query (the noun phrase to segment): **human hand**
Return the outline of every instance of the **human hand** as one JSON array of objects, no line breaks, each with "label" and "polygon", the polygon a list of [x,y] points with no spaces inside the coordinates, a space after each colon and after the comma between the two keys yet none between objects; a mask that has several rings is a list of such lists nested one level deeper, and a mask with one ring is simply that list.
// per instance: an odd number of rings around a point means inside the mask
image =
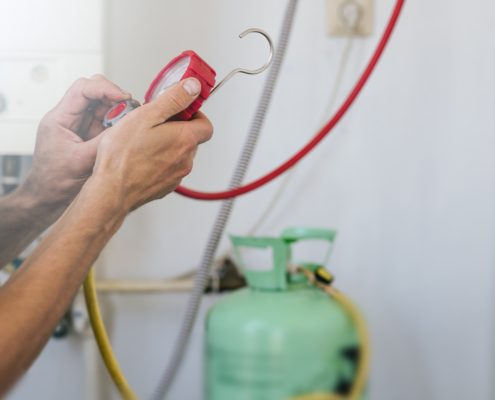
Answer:
[{"label": "human hand", "polygon": [[185,109],[198,97],[201,87],[199,81],[193,78],[189,78],[174,85],[157,99],[133,111],[106,131],[99,145],[94,171],[88,185],[99,194],[99,198],[117,205],[125,214],[150,201],[164,197],[175,189],[184,177],[190,173],[198,145],[209,140],[214,132],[210,122],[201,112],[197,112],[190,121],[179,121],[172,117]]},{"label": "human hand", "polygon": [[65,209],[77,195],[87,179],[91,176],[96,158],[97,149],[102,136],[103,128],[102,123],[104,115],[117,102],[132,98],[129,92],[124,91],[101,75],[96,75],[89,79],[79,78],[68,90],[58,105],[43,118],[38,129],[32,168],[26,179],[19,189],[22,193],[26,193],[36,201],[52,209]]}]

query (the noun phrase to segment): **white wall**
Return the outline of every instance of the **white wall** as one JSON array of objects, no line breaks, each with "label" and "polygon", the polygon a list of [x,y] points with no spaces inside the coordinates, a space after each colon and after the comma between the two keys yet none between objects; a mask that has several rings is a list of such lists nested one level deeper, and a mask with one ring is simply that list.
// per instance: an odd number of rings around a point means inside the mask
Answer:
[{"label": "white wall", "polygon": [[55,106],[73,81],[79,77],[102,72],[103,60],[102,48],[103,44],[102,26],[103,0],[66,1],[62,0],[21,0],[11,1],[1,0],[0,5],[0,99],[6,103],[6,108],[0,110],[0,154],[19,154],[28,155],[33,154],[37,127],[43,115]]},{"label": "white wall", "polygon": [[[495,171],[495,3],[486,0],[475,3],[456,0],[408,0],[394,36],[365,90],[332,135],[299,167],[294,183],[264,233],[276,235],[282,228],[297,224],[337,228],[340,232],[329,268],[337,275],[336,284],[362,306],[370,322],[374,344],[371,398],[378,400],[487,400],[495,396],[490,385],[493,374],[493,299]],[[236,36],[246,28],[259,27],[277,37],[286,0],[215,0],[149,1],[108,0],[106,15],[106,64],[108,77],[141,99],[155,74],[173,57],[187,49],[194,49],[216,69],[220,78],[236,67],[256,68],[264,62],[266,43],[253,35],[241,40]],[[313,133],[327,101],[345,41],[325,36],[324,0],[301,0],[288,53],[248,180],[271,169],[295,152]],[[98,276],[115,279],[169,277],[197,266],[218,204],[192,201],[173,194],[132,214],[100,258]],[[164,367],[185,305],[186,295],[112,296],[102,298],[117,356],[132,385],[143,398],[148,397]],[[185,183],[198,189],[224,189],[241,147],[265,77],[259,77],[237,76],[203,108],[216,128],[215,138],[198,152],[195,170]],[[63,399],[72,388],[72,399],[84,399],[81,349],[73,340],[51,344],[11,398]],[[374,37],[358,40],[352,52],[340,99],[348,92],[369,59],[393,7],[394,0],[377,0]],[[201,320],[188,357],[170,398],[201,399]],[[276,188],[279,181],[238,200],[228,231],[243,235]],[[40,388],[59,382],[42,393]]]}]

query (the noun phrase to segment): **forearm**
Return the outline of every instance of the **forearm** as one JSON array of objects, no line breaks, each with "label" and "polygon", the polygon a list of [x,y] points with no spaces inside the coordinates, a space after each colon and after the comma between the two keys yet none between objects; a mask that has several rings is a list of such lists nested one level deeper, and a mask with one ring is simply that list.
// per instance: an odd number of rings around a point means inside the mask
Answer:
[{"label": "forearm", "polygon": [[67,309],[90,268],[105,245],[120,226],[126,214],[119,205],[106,204],[104,198],[97,198],[98,192],[83,189],[80,194],[35,250],[0,290],[0,398],[27,369],[35,359],[49,339],[59,320]]},{"label": "forearm", "polygon": [[[87,138],[94,138],[84,142],[74,133],[70,137],[70,129],[79,129],[85,120],[74,118],[74,110],[65,113],[55,110],[54,115],[63,115],[55,124],[59,139],[50,141],[50,130],[42,131],[37,142],[37,170],[51,176],[46,185],[58,181],[52,178],[78,160],[80,165],[70,175],[83,177],[86,182],[79,193],[80,186],[66,183],[59,185],[57,199],[61,194],[70,193],[65,199],[70,202],[75,192],[79,194],[40,244],[0,290],[0,397],[31,364],[48,340],[57,323],[66,310],[90,268],[103,248],[122,223],[127,213],[151,201],[162,198],[174,190],[191,170],[198,145],[210,139],[213,132],[212,125],[200,111],[189,121],[164,122],[185,109],[196,100],[201,90],[200,82],[192,77],[174,85],[158,98],[132,112],[124,119],[101,135],[101,122],[96,123],[97,130],[89,130]],[[75,108],[80,113],[88,113],[89,99],[110,99],[110,92],[115,89],[111,104],[123,96],[120,90],[93,82],[87,82],[78,96],[68,92],[68,101],[77,103]],[[64,147],[69,163],[58,164],[60,151],[53,150]],[[103,117],[105,109],[99,108],[92,117]],[[32,217],[23,217],[22,222],[29,224]],[[11,227],[19,222],[8,220]],[[46,154],[52,154],[48,161],[44,161]],[[9,228],[2,231],[4,240]],[[62,147],[63,138],[68,138]],[[6,209],[13,206],[6,203]]]},{"label": "forearm", "polygon": [[0,269],[10,262],[16,257],[43,232],[58,219],[64,209],[51,207],[43,204],[33,197],[21,187],[10,195],[4,198],[0,199]]}]

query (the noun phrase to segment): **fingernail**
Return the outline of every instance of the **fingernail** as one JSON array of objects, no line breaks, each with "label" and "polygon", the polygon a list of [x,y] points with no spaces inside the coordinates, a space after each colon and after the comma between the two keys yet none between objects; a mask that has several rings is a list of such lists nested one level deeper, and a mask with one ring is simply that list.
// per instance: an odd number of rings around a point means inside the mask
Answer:
[{"label": "fingernail", "polygon": [[201,90],[201,86],[198,80],[194,78],[189,78],[184,82],[183,86],[186,91],[192,96],[196,96]]},{"label": "fingernail", "polygon": [[130,95],[132,94],[122,89],[120,89],[123,94],[126,95]]}]

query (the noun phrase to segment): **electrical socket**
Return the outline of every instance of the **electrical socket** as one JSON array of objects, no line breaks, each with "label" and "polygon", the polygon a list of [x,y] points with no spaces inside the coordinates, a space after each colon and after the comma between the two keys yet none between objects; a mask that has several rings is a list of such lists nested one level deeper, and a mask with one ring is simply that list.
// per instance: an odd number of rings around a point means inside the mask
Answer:
[{"label": "electrical socket", "polygon": [[373,26],[373,0],[327,0],[328,34],[331,36],[338,36],[347,35],[349,32],[343,13],[346,6],[353,5],[359,6],[359,18],[354,33],[355,35],[364,36],[368,36],[372,34]]}]

